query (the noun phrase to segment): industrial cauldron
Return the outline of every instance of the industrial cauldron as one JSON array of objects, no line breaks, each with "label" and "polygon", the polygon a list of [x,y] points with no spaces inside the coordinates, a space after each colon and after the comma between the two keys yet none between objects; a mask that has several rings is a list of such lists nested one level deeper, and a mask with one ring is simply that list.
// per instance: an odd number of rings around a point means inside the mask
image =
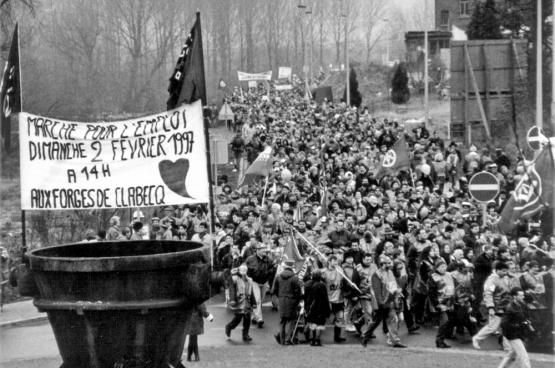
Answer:
[{"label": "industrial cauldron", "polygon": [[184,241],[127,241],[123,242],[88,242],[38,249],[26,253],[30,275],[36,285],[34,304],[39,311],[46,312],[53,329],[63,363],[62,368],[85,367],[97,368],[158,367],[183,367],[181,360],[185,339],[184,334],[188,313],[210,297],[210,267],[208,247],[200,243]]}]

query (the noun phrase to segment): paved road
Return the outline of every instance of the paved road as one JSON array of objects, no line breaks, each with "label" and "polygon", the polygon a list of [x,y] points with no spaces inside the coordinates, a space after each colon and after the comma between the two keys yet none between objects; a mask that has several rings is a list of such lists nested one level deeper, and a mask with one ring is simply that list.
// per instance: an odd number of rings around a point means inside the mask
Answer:
[{"label": "paved road", "polygon": [[[53,333],[49,324],[47,322],[38,324],[0,329],[0,367],[12,368],[35,367],[51,368],[59,367],[61,360]],[[404,324],[401,328],[401,340],[413,350],[430,353],[430,355],[463,353],[474,356],[486,355],[490,356],[494,355],[499,356],[503,354],[494,338],[488,339],[483,345],[483,351],[475,351],[469,342],[448,341],[453,347],[449,352],[435,348],[435,335],[438,330],[434,328],[424,329],[420,335],[408,335]],[[232,314],[226,310],[223,295],[217,295],[208,302],[208,307],[216,319],[211,323],[205,322],[205,334],[198,337],[201,350],[216,347],[246,346],[241,339],[241,332],[240,328],[233,331],[231,340],[224,335],[224,325],[231,320]],[[271,312],[271,305],[269,301],[264,304],[263,311],[265,318],[265,326],[260,329],[254,326],[251,330],[253,341],[249,344],[252,348],[277,345],[273,337],[278,325],[278,312]],[[379,346],[389,350],[394,349],[386,347],[385,337],[379,328],[376,333],[378,337],[370,342],[369,349],[374,349]],[[346,343],[342,344],[341,350],[350,347],[360,348],[358,334],[348,334]],[[332,341],[333,334],[331,326],[323,335],[323,344],[334,348],[339,349]],[[555,362],[552,356],[540,354],[532,354],[532,358],[540,362]]]}]

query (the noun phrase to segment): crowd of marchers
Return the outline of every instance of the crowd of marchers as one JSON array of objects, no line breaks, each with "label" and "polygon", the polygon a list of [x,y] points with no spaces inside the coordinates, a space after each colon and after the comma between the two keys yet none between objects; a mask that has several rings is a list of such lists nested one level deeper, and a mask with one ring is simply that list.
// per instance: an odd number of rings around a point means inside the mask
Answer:
[{"label": "crowd of marchers", "polygon": [[[252,163],[267,146],[272,147],[272,172],[253,184],[236,188],[224,174],[217,179],[221,189],[215,204],[216,231],[210,234],[206,206],[170,206],[160,209],[159,216],[149,219],[148,235],[141,231],[145,219],[139,218],[122,232],[115,217],[106,235],[107,240],[145,239],[194,240],[212,246],[214,266],[223,271],[226,279],[226,299],[235,316],[225,329],[227,336],[242,322],[242,339],[250,342],[249,329],[253,324],[260,328],[264,325],[262,302],[269,297],[279,309],[280,326],[276,341],[288,346],[302,340],[319,347],[328,320],[333,324],[333,339],[337,344],[345,341],[345,333],[358,333],[363,346],[371,341],[380,325],[390,347],[404,348],[399,331],[405,327],[409,334],[418,334],[420,329],[439,325],[435,343],[438,348],[449,348],[448,340],[467,338],[477,350],[488,336],[496,336],[512,358],[527,359],[519,343],[533,335],[530,313],[541,309],[549,316],[545,321],[553,331],[555,238],[553,233],[543,233],[537,219],[524,220],[509,234],[500,233],[497,226],[500,213],[525,171],[524,157],[511,157],[500,147],[493,152],[472,145],[466,149],[454,142],[447,144],[437,131],[430,132],[423,124],[412,125],[374,116],[367,109],[347,107],[345,103],[317,102],[306,99],[303,82],[293,77],[292,90],[277,91],[272,82],[269,94],[265,86],[241,91],[237,89],[225,97],[236,114],[226,125],[236,134],[229,145],[236,171]],[[485,211],[469,194],[469,181],[477,172],[488,171],[498,178],[501,190]],[[401,137],[405,137],[411,167],[385,176],[376,171],[385,154]],[[294,247],[301,259],[293,259],[287,247]],[[305,339],[297,339],[297,332],[304,332]]]}]

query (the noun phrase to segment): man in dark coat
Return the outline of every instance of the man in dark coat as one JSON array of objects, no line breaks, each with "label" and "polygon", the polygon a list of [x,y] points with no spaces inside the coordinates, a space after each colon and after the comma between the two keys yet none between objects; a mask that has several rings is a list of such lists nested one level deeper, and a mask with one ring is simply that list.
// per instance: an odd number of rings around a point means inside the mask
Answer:
[{"label": "man in dark coat", "polygon": [[474,264],[475,268],[474,273],[474,284],[473,288],[476,292],[475,294],[476,298],[473,305],[473,312],[475,317],[478,318],[482,317],[479,312],[479,308],[483,299],[484,285],[486,280],[492,272],[493,254],[493,247],[489,244],[484,245],[484,251],[476,260]]},{"label": "man in dark coat", "polygon": [[530,367],[530,361],[524,344],[522,340],[526,338],[528,333],[532,330],[530,322],[528,306],[524,300],[525,293],[520,287],[515,287],[510,291],[513,298],[506,310],[501,322],[501,326],[503,333],[504,342],[509,345],[507,354],[498,367],[504,367],[509,366],[513,360],[518,360],[521,367]]},{"label": "man in dark coat", "polygon": [[278,306],[280,317],[280,325],[279,340],[282,345],[293,345],[292,340],[296,321],[298,316],[297,309],[299,303],[302,299],[302,284],[294,270],[295,264],[295,260],[285,260],[285,270],[276,276],[275,285],[275,294],[278,299]]},{"label": "man in dark coat", "polygon": [[311,279],[305,284],[305,296],[306,322],[311,335],[311,346],[322,346],[320,337],[325,328],[326,321],[331,312],[327,289],[322,273],[320,269],[315,269],[312,273]]}]

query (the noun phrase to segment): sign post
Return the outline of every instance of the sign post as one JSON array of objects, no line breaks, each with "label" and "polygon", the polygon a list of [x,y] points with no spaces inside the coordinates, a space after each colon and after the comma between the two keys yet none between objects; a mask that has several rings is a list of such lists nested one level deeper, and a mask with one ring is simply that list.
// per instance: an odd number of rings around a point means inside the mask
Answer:
[{"label": "sign post", "polygon": [[496,198],[500,191],[500,187],[498,179],[492,174],[488,172],[480,172],[472,177],[469,183],[469,192],[472,197],[477,201],[482,203],[482,213],[483,225],[485,226],[486,222],[487,212],[487,203]]}]

